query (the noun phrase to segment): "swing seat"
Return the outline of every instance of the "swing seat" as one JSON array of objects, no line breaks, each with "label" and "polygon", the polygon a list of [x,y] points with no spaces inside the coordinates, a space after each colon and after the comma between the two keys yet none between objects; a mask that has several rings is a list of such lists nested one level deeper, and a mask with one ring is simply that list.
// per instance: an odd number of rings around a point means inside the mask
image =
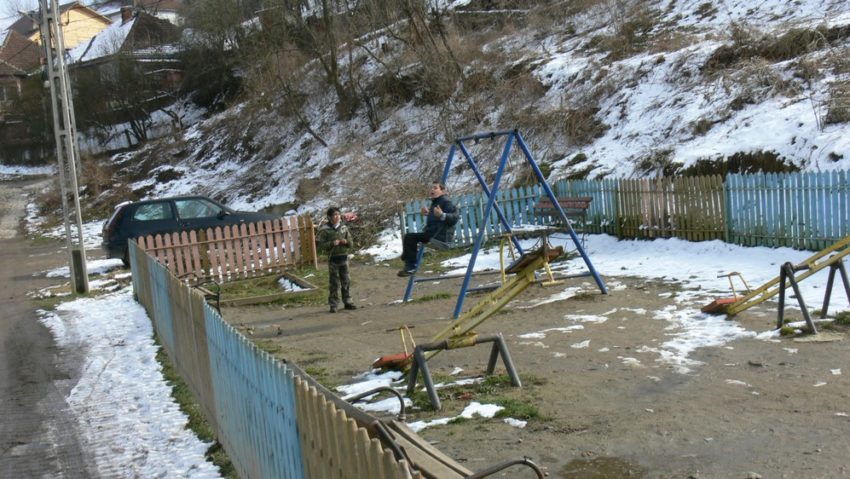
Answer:
[{"label": "swing seat", "polygon": [[424,243],[426,247],[436,250],[447,250],[451,248],[451,244],[437,239],[432,237],[427,243]]},{"label": "swing seat", "polygon": [[372,368],[377,369],[387,370],[402,371],[408,368],[412,361],[412,353],[396,353],[398,354],[393,354],[382,356],[372,363]]},{"label": "swing seat", "polygon": [[[505,274],[515,274],[525,269],[525,267],[544,254],[544,248],[540,248],[524,254],[505,269]],[[564,254],[564,248],[560,245],[553,248],[546,248],[547,258],[546,257],[547,262],[555,259]]]},{"label": "swing seat", "polygon": [[709,314],[725,314],[728,306],[738,301],[739,297],[731,297],[729,298],[720,298],[716,299],[707,305],[701,308],[701,312]]}]

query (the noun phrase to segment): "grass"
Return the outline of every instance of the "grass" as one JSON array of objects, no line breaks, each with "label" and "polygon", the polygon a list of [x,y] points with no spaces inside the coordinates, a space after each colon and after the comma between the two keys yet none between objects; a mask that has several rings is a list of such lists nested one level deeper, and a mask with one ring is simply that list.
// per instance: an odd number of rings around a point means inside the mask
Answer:
[{"label": "grass", "polygon": [[154,339],[159,348],[156,357],[157,361],[162,365],[163,375],[167,383],[172,389],[172,396],[182,410],[189,417],[188,428],[194,432],[198,438],[204,441],[213,443],[206,452],[207,459],[217,466],[221,475],[226,478],[238,478],[234,467],[221,444],[217,440],[212,426],[205,418],[200,406],[195,400],[187,384],[183,381],[158,339]]},{"label": "grass", "polygon": [[[283,295],[270,303],[274,304],[313,305],[320,305],[326,303],[326,292],[328,285],[328,274],[326,269],[321,268],[317,269],[305,267],[287,271],[292,274],[307,281],[316,286],[315,290]],[[221,291],[220,295],[222,301],[253,297],[266,296],[284,292],[278,283],[279,275],[269,275],[256,278],[252,278],[223,283],[220,285]]]},{"label": "grass", "polygon": [[327,389],[333,391],[339,385],[336,381],[332,380],[330,375],[327,369],[323,367],[313,366],[304,366],[303,371]]},{"label": "grass", "polygon": [[438,292],[436,293],[428,294],[418,298],[413,299],[410,303],[415,303],[426,302],[435,300],[446,299],[454,297],[453,293],[443,292]]},{"label": "grass", "polygon": [[[522,389],[513,388],[510,377],[506,374],[486,376],[481,382],[462,386],[456,385],[441,388],[436,392],[445,410],[456,409],[471,399],[484,403],[496,404],[504,408],[497,413],[496,417],[502,418],[509,417],[525,420],[545,420],[533,402],[525,398],[532,388],[545,384],[546,381],[532,375],[520,377],[524,385]],[[431,410],[432,408],[427,392],[418,387],[415,392],[408,396],[412,401],[414,409]],[[433,378],[434,384],[446,383],[456,380],[451,376],[435,374]],[[468,422],[469,418],[455,417],[448,424],[460,424]]]}]

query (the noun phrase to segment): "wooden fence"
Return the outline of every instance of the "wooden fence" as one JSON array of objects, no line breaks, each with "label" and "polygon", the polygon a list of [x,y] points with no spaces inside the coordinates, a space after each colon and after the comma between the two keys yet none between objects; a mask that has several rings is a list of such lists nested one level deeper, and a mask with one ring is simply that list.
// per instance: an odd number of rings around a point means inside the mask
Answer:
[{"label": "wooden fence", "polygon": [[213,278],[220,282],[275,273],[292,266],[310,265],[317,266],[314,224],[309,216],[290,216],[270,221],[243,224],[192,231],[140,237],[137,241],[140,248],[153,256],[178,277],[199,280]]},{"label": "wooden fence", "polygon": [[785,246],[799,249],[820,250],[829,246],[837,240],[850,234],[850,174],[845,171],[793,174],[732,175],[727,180],[729,242],[746,245]]},{"label": "wooden fence", "polygon": [[[850,174],[844,171],[728,175],[725,180],[719,175],[710,176],[649,179],[560,180],[551,186],[558,197],[592,197],[585,224],[572,224],[577,230],[615,235],[619,238],[653,238],[676,237],[693,241],[720,239],[730,243],[752,246],[787,246],[800,249],[819,250],[850,234]],[[504,231],[495,211],[489,218],[482,218],[487,199],[482,193],[453,198],[461,213],[461,219],[456,227],[455,240],[456,245],[471,244],[483,223],[487,237]],[[547,219],[533,215],[533,204],[544,194],[539,185],[499,191],[496,199],[510,225],[543,225]],[[402,232],[421,229],[425,220],[418,211],[428,201],[415,201],[405,205],[402,215]]]},{"label": "wooden fence", "polygon": [[163,264],[141,250],[135,242],[131,242],[130,251],[135,296],[148,312],[162,345],[176,369],[189,387],[232,462],[239,478],[355,478],[420,479],[424,476],[407,459],[397,459],[391,449],[384,446],[372,428],[378,419],[354,408],[322,387],[294,364],[279,360],[259,348],[222,319],[218,312],[208,305],[201,294],[171,273]]}]

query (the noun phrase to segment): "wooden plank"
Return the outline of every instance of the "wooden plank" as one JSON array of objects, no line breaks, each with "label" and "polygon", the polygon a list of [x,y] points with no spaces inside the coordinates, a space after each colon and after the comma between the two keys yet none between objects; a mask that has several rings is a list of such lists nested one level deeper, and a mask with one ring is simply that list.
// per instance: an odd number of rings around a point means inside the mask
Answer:
[{"label": "wooden plank", "polygon": [[368,465],[369,455],[370,439],[367,432],[364,428],[357,428],[355,436],[354,449],[356,460],[356,469],[352,469],[352,473],[356,472],[355,478],[365,477],[369,477],[369,463]]},{"label": "wooden plank", "polygon": [[248,223],[243,225],[242,226],[246,234],[245,242],[247,254],[247,265],[246,272],[248,276],[253,277],[257,276],[261,271],[263,266],[260,256],[258,237],[255,223]]},{"label": "wooden plank", "polygon": [[291,252],[291,243],[288,230],[285,228],[289,220],[286,218],[280,218],[274,222],[280,236],[279,242],[281,250],[281,258],[282,264],[286,265],[289,264],[289,256]]},{"label": "wooden plank", "polygon": [[226,265],[222,272],[222,276],[223,280],[227,280],[234,279],[233,276],[238,267],[237,265],[238,257],[235,253],[235,249],[238,243],[234,241],[234,236],[238,234],[238,229],[234,226],[226,226],[222,228],[225,249]]},{"label": "wooden plank", "polygon": [[224,251],[222,247],[222,238],[224,235],[219,227],[207,229],[205,232],[207,239],[207,257],[210,263],[209,268],[209,276],[221,280],[221,269],[225,266],[222,264],[224,261]]},{"label": "wooden plank", "polygon": [[256,258],[257,256],[258,265],[257,269],[264,275],[269,273],[270,268],[270,264],[266,238],[266,232],[263,222],[256,222],[252,224],[255,230]]},{"label": "wooden plank", "polygon": [[[309,218],[305,216],[306,217],[294,217],[290,219],[289,227],[290,227],[291,234],[290,238],[292,242],[292,264],[303,264],[302,259],[306,257],[304,247],[307,243],[306,239],[309,238],[309,242],[314,245],[315,243],[314,237],[308,232],[312,224],[307,222]],[[304,242],[300,241],[301,238],[305,238]]]},{"label": "wooden plank", "polygon": [[250,269],[251,259],[250,243],[248,237],[246,224],[237,225],[237,230],[238,246],[235,253],[238,257],[237,264],[241,264],[238,270],[237,270],[239,278],[247,278],[249,274],[247,274]]},{"label": "wooden plank", "polygon": [[784,221],[783,226],[784,228],[782,240],[780,243],[782,246],[791,247],[793,246],[794,229],[795,213],[793,199],[794,193],[792,187],[791,175],[787,173],[782,173],[781,175],[783,183],[783,197]]},{"label": "wooden plank", "polygon": [[165,263],[169,271],[173,274],[177,273],[175,264],[174,263],[174,256],[172,247],[171,234],[163,234],[162,237],[163,253],[164,251]]},{"label": "wooden plank", "polygon": [[835,209],[837,212],[835,221],[837,232],[836,237],[840,238],[850,235],[850,180],[850,175],[844,170],[836,172],[837,193],[834,197]]},{"label": "wooden plank", "polygon": [[199,278],[204,278],[208,276],[208,271],[209,263],[206,238],[204,230],[194,231],[189,232],[189,240],[192,244],[191,256],[193,259],[192,269],[199,275]]},{"label": "wooden plank", "polygon": [[[824,172],[823,179],[823,191],[821,196],[823,205],[823,230],[824,244],[831,243],[832,239],[835,238],[836,231],[834,230],[833,223],[836,213],[833,209],[832,197],[834,196],[834,172]],[[822,248],[826,248],[825,244]]]},{"label": "wooden plank", "polygon": [[368,477],[378,479],[394,479],[390,473],[389,476],[384,468],[383,455],[383,449],[380,443],[377,439],[371,439],[368,452],[370,469]]},{"label": "wooden plank", "polygon": [[174,236],[177,241],[177,245],[175,247],[176,253],[179,252],[180,257],[177,261],[183,266],[184,271],[180,278],[187,278],[191,275],[193,275],[191,252],[187,231],[183,231],[174,233]]},{"label": "wooden plank", "polygon": [[272,238],[272,243],[274,247],[275,264],[281,269],[287,264],[286,259],[286,253],[287,249],[285,245],[282,227],[282,221],[279,217],[269,222],[273,231]]}]

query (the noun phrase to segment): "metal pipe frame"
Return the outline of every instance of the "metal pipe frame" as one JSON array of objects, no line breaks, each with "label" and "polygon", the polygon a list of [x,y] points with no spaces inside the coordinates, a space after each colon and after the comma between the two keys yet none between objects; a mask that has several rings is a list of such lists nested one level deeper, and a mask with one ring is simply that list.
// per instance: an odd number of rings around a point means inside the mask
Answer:
[{"label": "metal pipe frame", "polygon": [[417,345],[414,351],[412,364],[408,375],[407,396],[411,395],[415,389],[420,369],[421,370],[426,390],[433,408],[441,411],[441,403],[433,382],[427,362],[426,352],[447,350],[473,346],[485,343],[493,343],[487,366],[486,375],[492,375],[500,354],[513,387],[522,387],[521,381],[517,373],[506,344],[501,334],[480,337],[476,336],[470,342],[459,345],[453,344],[449,339]]},{"label": "metal pipe frame", "polygon": [[545,476],[544,472],[528,457],[524,457],[520,459],[509,460],[468,476],[464,479],[479,479],[491,476],[492,475],[514,465],[525,465],[532,469],[539,479],[543,479]]},{"label": "metal pipe frame", "polygon": [[780,269],[780,273],[779,282],[780,286],[779,293],[777,321],[777,328],[781,328],[784,323],[784,312],[786,285],[786,281],[790,283],[802,312],[805,321],[809,329],[812,334],[817,334],[817,330],[812,320],[800,291],[798,284],[793,274],[798,271],[809,270],[810,266],[806,264],[795,266],[791,262],[786,262]]}]

